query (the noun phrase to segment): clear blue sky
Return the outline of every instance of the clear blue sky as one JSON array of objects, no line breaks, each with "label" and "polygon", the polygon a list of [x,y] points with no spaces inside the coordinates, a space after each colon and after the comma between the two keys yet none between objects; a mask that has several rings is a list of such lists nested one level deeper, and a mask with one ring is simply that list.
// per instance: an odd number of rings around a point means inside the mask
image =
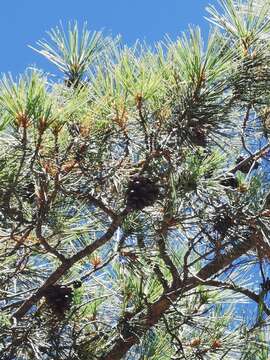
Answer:
[{"label": "clear blue sky", "polygon": [[10,72],[14,75],[24,71],[27,66],[34,64],[47,71],[52,71],[52,67],[36,53],[26,46],[29,44],[34,45],[36,41],[46,36],[45,32],[59,23],[60,19],[64,25],[67,21],[76,19],[81,23],[86,20],[90,29],[97,30],[104,29],[114,35],[121,34],[125,43],[132,45],[136,39],[142,39],[152,43],[163,38],[166,33],[174,38],[188,27],[188,24],[199,24],[203,29],[206,35],[208,26],[204,18],[206,5],[213,0],[91,0],[4,0],[1,2],[0,23],[1,53],[0,62],[0,73]]}]

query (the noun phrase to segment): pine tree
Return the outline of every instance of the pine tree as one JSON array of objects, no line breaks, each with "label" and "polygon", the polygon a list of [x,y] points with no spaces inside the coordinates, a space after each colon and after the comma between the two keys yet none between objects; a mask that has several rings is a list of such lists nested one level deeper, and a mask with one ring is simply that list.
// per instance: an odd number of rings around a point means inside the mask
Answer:
[{"label": "pine tree", "polygon": [[81,32],[76,22],[70,23],[66,32],[63,26],[50,30],[48,40],[39,41],[34,49],[58,67],[58,79],[32,67],[17,79],[5,75],[0,82],[0,321],[0,360],[178,360],[183,359],[268,360],[270,355],[269,342],[270,240],[269,135],[270,123],[270,2],[221,0],[218,7],[208,6],[208,20],[212,23],[208,40],[204,41],[199,28],[191,28],[174,42],[168,38],[152,47],[139,43],[132,47],[123,46],[120,38],[113,39],[98,32],[89,32],[85,24]]}]

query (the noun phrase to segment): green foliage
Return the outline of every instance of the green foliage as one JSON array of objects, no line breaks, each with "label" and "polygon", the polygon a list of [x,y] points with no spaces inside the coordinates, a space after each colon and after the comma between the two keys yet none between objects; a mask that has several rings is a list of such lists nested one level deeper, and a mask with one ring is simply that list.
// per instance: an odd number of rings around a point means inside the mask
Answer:
[{"label": "green foliage", "polygon": [[75,24],[69,23],[67,35],[61,24],[61,27],[57,27],[49,32],[48,33],[51,43],[44,40],[37,42],[39,49],[34,49],[53,63],[68,77],[66,79],[68,87],[72,85],[77,86],[90,66],[95,62],[109,44],[108,39],[104,39],[99,31],[91,33],[87,30],[87,23],[83,25],[82,33],[80,35],[77,22],[73,22]]},{"label": "green foliage", "polygon": [[[221,0],[218,11],[215,6],[208,6],[209,19],[214,25],[206,42],[199,28],[191,28],[174,41],[167,37],[153,47],[137,42],[132,48],[122,45],[119,38],[114,39],[87,30],[86,23],[80,31],[77,23],[69,23],[67,33],[61,25],[48,33],[50,39],[38,42],[37,52],[56,65],[59,71],[56,79],[36,69],[28,70],[17,79],[5,74],[0,84],[0,360],[94,360],[125,359],[132,360],[221,359],[266,360],[269,356],[268,294],[269,290],[270,229],[268,132],[270,95],[269,48],[269,5],[254,1]],[[131,206],[130,198],[139,206]]]}]

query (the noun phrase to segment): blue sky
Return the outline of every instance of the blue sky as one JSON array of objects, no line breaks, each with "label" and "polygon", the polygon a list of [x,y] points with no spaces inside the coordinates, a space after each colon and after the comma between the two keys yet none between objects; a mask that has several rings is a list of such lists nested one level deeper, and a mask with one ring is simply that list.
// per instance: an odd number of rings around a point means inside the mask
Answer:
[{"label": "blue sky", "polygon": [[27,66],[35,64],[47,71],[53,71],[52,67],[48,65],[47,61],[31,50],[27,45],[34,45],[37,40],[46,37],[46,31],[58,24],[60,20],[65,24],[70,20],[87,21],[90,30],[98,30],[102,29],[114,35],[121,34],[125,43],[131,45],[137,39],[142,39],[152,43],[163,38],[166,33],[174,38],[188,27],[188,24],[199,24],[207,35],[208,24],[204,18],[206,14],[205,8],[208,3],[215,0],[91,0],[20,0],[3,0],[1,4],[0,21],[0,38],[1,44],[0,73],[10,72],[15,75],[24,71]]}]

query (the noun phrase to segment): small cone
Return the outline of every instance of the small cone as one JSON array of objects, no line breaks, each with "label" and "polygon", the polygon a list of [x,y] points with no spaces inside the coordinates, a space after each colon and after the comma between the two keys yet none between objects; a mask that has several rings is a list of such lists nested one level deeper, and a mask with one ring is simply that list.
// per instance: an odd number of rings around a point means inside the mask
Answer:
[{"label": "small cone", "polygon": [[146,177],[136,177],[129,183],[127,191],[127,206],[133,209],[140,210],[147,206],[153,205],[157,198],[159,194],[159,189],[157,185],[151,180]]},{"label": "small cone", "polygon": [[207,146],[207,142],[206,135],[204,130],[197,127],[193,127],[192,129],[191,127],[191,140],[193,144],[198,146],[205,147]]},{"label": "small cone", "polygon": [[234,220],[227,214],[219,214],[215,219],[214,226],[214,230],[218,231],[221,234],[225,234],[229,228],[233,226],[234,224]]},{"label": "small cone", "polygon": [[54,312],[59,315],[63,315],[65,311],[69,309],[71,305],[73,296],[73,289],[70,287],[62,285],[54,284],[55,285],[50,285],[46,290],[44,294],[47,303],[53,311]]}]

